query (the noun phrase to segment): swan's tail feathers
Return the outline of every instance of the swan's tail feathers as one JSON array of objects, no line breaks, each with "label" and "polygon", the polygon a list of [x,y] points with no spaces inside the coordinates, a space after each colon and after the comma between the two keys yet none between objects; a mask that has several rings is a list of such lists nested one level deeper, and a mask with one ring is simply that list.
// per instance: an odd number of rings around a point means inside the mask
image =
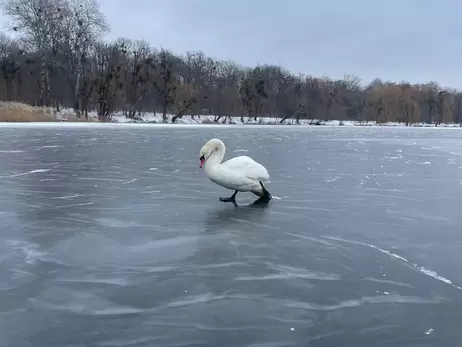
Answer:
[{"label": "swan's tail feathers", "polygon": [[273,198],[269,191],[267,190],[262,181],[258,182],[260,183],[263,193],[262,197],[261,195],[261,199],[262,199],[269,202],[269,201],[273,199]]}]

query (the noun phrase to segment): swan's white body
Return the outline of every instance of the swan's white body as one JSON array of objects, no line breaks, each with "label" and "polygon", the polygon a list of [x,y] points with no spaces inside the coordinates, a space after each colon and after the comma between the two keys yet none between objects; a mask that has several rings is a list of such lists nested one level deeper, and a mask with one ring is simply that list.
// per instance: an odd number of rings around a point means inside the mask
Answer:
[{"label": "swan's white body", "polygon": [[265,193],[262,184],[268,181],[270,176],[266,168],[262,165],[258,163],[248,156],[238,156],[222,163],[225,153],[225,145],[220,139],[211,139],[203,146],[200,152],[201,162],[200,167],[204,167],[206,175],[211,181],[225,188],[240,192],[251,192],[258,196],[263,197]]}]

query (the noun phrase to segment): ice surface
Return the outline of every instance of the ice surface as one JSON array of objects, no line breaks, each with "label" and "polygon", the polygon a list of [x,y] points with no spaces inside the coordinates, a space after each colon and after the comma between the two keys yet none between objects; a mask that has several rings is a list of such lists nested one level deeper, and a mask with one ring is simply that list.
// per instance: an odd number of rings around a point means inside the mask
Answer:
[{"label": "ice surface", "polygon": [[[462,216],[460,209],[462,186],[462,132],[454,130],[365,127],[342,127],[212,126],[174,126],[131,124],[59,124],[0,125],[0,347],[123,346],[390,346],[457,346],[462,340],[460,325],[462,318]],[[271,174],[270,192],[279,198],[266,208],[250,207],[252,194],[238,194],[239,209],[217,200],[230,193],[211,183],[198,166],[198,150],[210,137],[221,137],[227,146],[226,158],[244,153],[264,164]]]}]

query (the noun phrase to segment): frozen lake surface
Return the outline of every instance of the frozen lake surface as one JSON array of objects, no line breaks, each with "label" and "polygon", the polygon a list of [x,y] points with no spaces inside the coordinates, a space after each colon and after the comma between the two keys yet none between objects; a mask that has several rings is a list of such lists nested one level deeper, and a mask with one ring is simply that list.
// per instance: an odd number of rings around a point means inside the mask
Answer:
[{"label": "frozen lake surface", "polygon": [[[37,127],[0,127],[0,347],[145,346],[207,346],[216,347],[337,346],[372,347],[460,346],[462,313],[462,131],[453,129],[250,127],[189,127],[69,126],[44,125]],[[230,193],[209,181],[199,166],[199,149],[211,137],[220,137],[228,147],[225,158],[246,153],[267,167],[272,177],[267,189],[278,198],[267,208],[245,207],[255,199],[251,193],[238,193],[238,209],[217,199]]]}]

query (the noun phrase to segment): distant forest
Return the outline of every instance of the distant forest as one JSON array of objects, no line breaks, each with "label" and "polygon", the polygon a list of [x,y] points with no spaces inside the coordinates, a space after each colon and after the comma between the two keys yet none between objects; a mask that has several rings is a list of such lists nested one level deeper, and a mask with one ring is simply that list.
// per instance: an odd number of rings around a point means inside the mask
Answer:
[{"label": "distant forest", "polygon": [[293,74],[282,67],[274,65],[261,65],[251,68],[243,67],[231,61],[220,61],[209,58],[201,52],[192,52],[182,55],[152,47],[146,42],[121,38],[112,43],[100,40],[110,29],[96,0],[0,0],[1,8],[11,24],[11,34],[0,33],[0,101],[20,101],[31,105],[73,108],[79,117],[87,117],[89,111],[96,110],[101,121],[109,120],[115,112],[123,111],[127,117],[136,118],[141,112],[158,112],[164,115],[173,114],[173,122],[184,115],[213,115],[218,123],[230,117],[276,117],[283,120],[289,118],[295,119],[346,120],[416,123],[462,123],[462,93],[456,90],[444,89],[434,82],[413,85],[407,82],[387,82],[377,79],[366,86],[361,86],[359,78],[349,75],[340,80]]}]

